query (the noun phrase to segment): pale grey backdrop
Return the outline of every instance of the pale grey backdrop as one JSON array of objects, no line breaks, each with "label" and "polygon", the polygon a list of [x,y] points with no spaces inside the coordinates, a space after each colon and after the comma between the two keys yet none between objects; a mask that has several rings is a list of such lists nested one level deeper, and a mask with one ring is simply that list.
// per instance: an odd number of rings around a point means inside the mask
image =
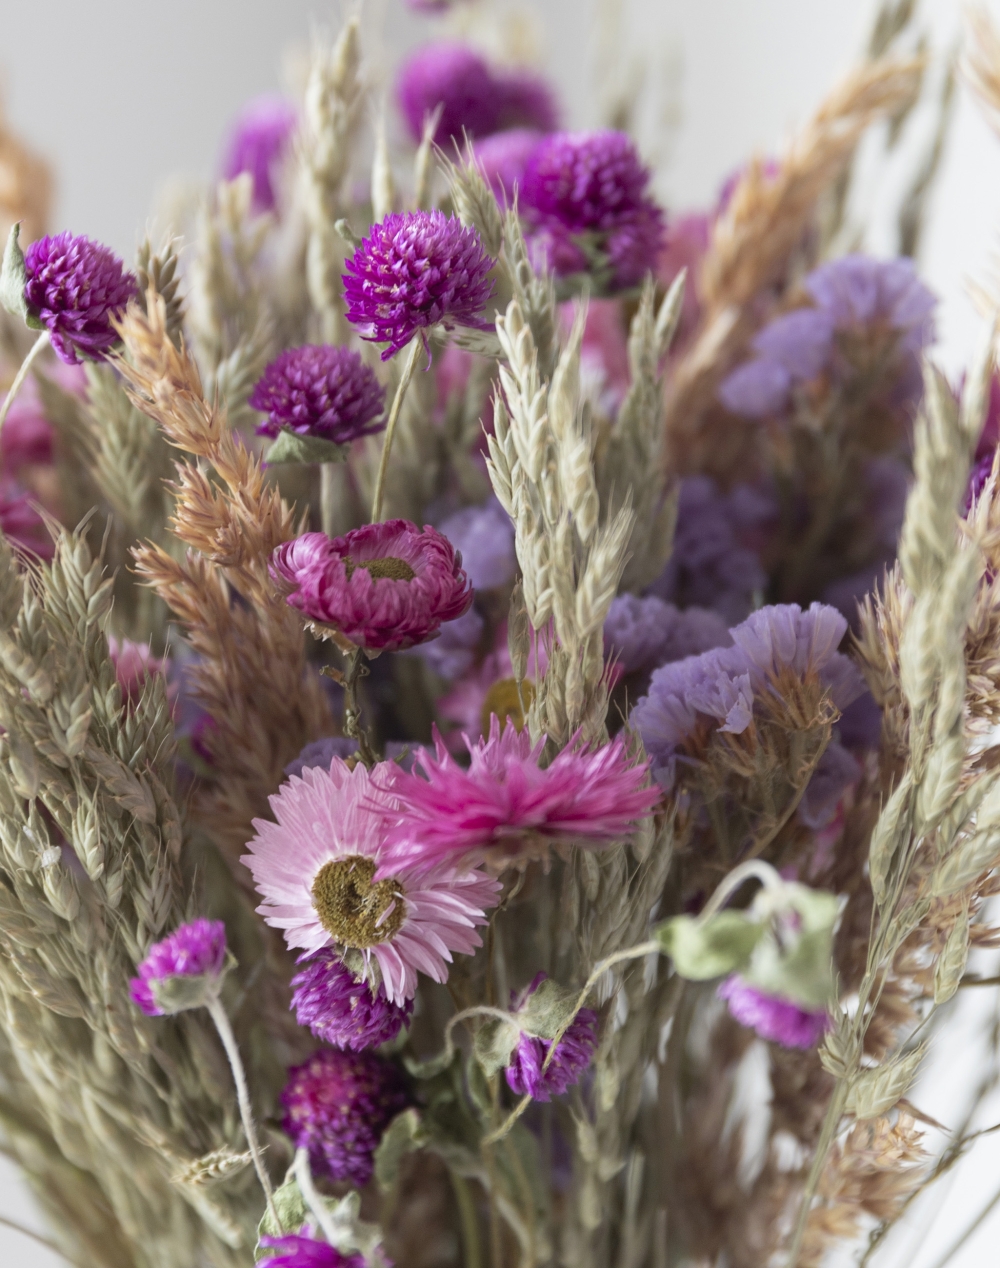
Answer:
[{"label": "pale grey backdrop", "polygon": [[[0,0],[0,83],[12,123],[52,162],[59,180],[55,225],[96,236],[130,255],[159,193],[170,179],[206,180],[213,174],[227,119],[250,94],[279,87],[315,24],[336,25],[342,6],[313,0],[171,0]],[[660,191],[678,211],[709,202],[725,175],[752,152],[776,149],[862,45],[873,0],[621,0],[609,2],[621,20],[631,73],[644,69],[655,90],[642,118],[641,141],[650,157],[670,157]],[[940,358],[953,374],[965,363],[980,322],[965,290],[969,278],[982,275],[997,247],[1000,222],[1000,147],[963,93],[932,213],[922,262],[926,278],[942,297]],[[599,118],[594,0],[524,0],[567,107],[568,120],[585,126]],[[957,1182],[934,1198],[943,1211],[926,1237],[923,1216],[906,1225],[891,1261],[894,1268],[931,1268],[953,1234],[995,1188],[1000,1171],[1000,1142],[983,1144]],[[958,1021],[918,1097],[923,1108],[947,1125],[969,1080],[974,1023]],[[382,17],[387,59],[430,32],[432,24],[404,12],[401,0],[367,0],[368,20]],[[53,1268],[62,1261],[25,1238],[0,1227],[0,1265]],[[11,1168],[0,1158],[0,1214],[40,1228],[28,1197]],[[923,9],[942,47],[956,38],[961,8],[956,0],[924,0]],[[995,1228],[987,1222],[954,1263],[961,1268],[996,1261]],[[667,123],[673,100],[682,113],[675,146]],[[664,89],[681,72],[678,91]],[[1000,19],[1000,0],[988,6]]]}]

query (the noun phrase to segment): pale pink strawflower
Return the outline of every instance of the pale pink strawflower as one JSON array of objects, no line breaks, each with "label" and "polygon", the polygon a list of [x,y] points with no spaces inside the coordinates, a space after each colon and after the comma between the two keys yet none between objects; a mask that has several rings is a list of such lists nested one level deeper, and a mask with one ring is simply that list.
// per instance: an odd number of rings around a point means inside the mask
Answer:
[{"label": "pale pink strawflower", "polygon": [[403,861],[386,866],[386,822],[398,817],[399,801],[391,787],[400,770],[393,762],[382,763],[370,774],[360,762],[352,771],[342,759],[334,757],[328,770],[313,767],[290,779],[269,801],[276,821],[254,820],[256,832],[242,861],[249,867],[264,901],[257,911],[273,926],[282,929],[288,946],[312,953],[330,945],[357,952],[380,977],[388,1002],[400,1005],[415,994],[418,972],[444,983],[454,951],[470,955],[482,943],[476,927],[487,922],[483,911],[497,902],[498,884],[478,871],[459,872],[447,864],[416,869]]},{"label": "pale pink strawflower", "polygon": [[436,734],[436,753],[418,748],[412,773],[398,773],[393,786],[402,806],[390,837],[391,859],[384,867],[408,864],[424,867],[484,858],[495,864],[526,853],[551,840],[599,847],[626,835],[635,822],[650,813],[660,795],[648,785],[646,763],[632,763],[621,737],[590,751],[572,742],[545,768],[539,764],[546,737],[533,745],[526,730],[519,733],[509,720],[502,733],[494,714],[488,737],[473,743],[466,739],[471,760],[468,770],[458,766]]},{"label": "pale pink strawflower", "polygon": [[272,556],[271,573],[292,589],[287,601],[312,620],[339,630],[351,643],[373,650],[396,650],[412,646],[436,634],[442,623],[459,617],[470,607],[474,595],[455,549],[442,533],[426,525],[422,531],[406,520],[395,520],[366,525],[334,540],[321,533],[308,533],[278,547]]}]

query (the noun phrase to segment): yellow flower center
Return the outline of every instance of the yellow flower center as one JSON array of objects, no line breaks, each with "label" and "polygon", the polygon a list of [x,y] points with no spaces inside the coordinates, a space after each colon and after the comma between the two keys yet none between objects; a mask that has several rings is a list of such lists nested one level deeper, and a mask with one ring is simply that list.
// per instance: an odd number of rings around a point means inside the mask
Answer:
[{"label": "yellow flower center", "polygon": [[389,556],[361,562],[356,562],[348,556],[344,560],[348,580],[357,568],[367,570],[373,579],[389,579],[408,582],[413,580],[416,574],[407,562],[397,557]]},{"label": "yellow flower center", "polygon": [[312,886],[313,903],[323,927],[339,942],[347,946],[362,949],[390,940],[403,924],[406,912],[405,903],[401,895],[401,884],[396,878],[387,878],[372,884],[377,865],[373,859],[363,856],[349,856],[338,860],[325,863],[318,872]]},{"label": "yellow flower center", "polygon": [[[496,714],[502,729],[508,716],[519,733],[525,725],[525,718],[522,712],[517,680],[512,677],[497,680],[488,690],[482,708],[480,721],[482,733],[487,736],[489,732],[491,714]],[[535,689],[532,680],[526,679],[521,682],[521,688],[525,709],[529,709],[534,699]]]}]

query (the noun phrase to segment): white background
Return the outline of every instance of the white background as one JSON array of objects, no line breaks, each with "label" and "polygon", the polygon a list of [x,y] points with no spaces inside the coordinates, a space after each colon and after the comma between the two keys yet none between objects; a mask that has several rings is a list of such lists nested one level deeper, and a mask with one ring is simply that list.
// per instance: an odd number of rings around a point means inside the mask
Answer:
[{"label": "white background", "polygon": [[[59,185],[54,227],[90,234],[129,256],[143,233],[152,207],[170,179],[205,181],[213,175],[227,120],[249,95],[284,86],[314,27],[338,25],[341,7],[309,0],[67,0],[0,0],[0,74],[7,111],[16,129],[53,163]],[[649,158],[671,157],[659,187],[670,208],[679,211],[708,204],[723,178],[753,152],[775,152],[863,45],[874,4],[867,0],[608,0],[621,19],[629,74],[644,69],[653,90],[639,133]],[[939,358],[953,375],[966,363],[980,323],[966,290],[969,279],[982,278],[1000,244],[1000,146],[962,91],[921,260],[925,278],[941,297]],[[524,0],[540,47],[565,103],[567,121],[580,126],[599,122],[600,108],[596,82],[595,0]],[[942,1208],[928,1234],[924,1215],[906,1222],[892,1254],[881,1262],[896,1268],[934,1268],[937,1258],[1000,1184],[1000,1139],[993,1136],[981,1145],[950,1186],[940,1185],[932,1204]],[[967,1001],[968,1018],[956,1018],[915,1098],[924,1110],[950,1125],[974,1076],[974,1047],[987,999]],[[405,13],[401,0],[366,0],[366,24],[382,22],[387,62],[435,29],[430,21]],[[0,1265],[53,1268],[62,1261],[26,1238],[0,1227]],[[922,12],[939,50],[950,47],[960,32],[959,0],[923,0]],[[0,1160],[0,1214],[40,1228],[29,1199],[10,1166]],[[961,1268],[997,1262],[997,1221],[986,1223],[952,1263]],[[683,115],[672,153],[665,118],[673,95]],[[991,0],[990,9],[1000,20],[1000,0]],[[873,244],[888,246],[884,231]]]}]

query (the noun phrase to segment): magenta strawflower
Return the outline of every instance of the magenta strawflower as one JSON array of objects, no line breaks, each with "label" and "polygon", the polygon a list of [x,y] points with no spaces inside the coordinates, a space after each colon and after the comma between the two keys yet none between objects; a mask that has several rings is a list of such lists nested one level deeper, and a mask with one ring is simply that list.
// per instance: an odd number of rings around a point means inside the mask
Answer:
[{"label": "magenta strawflower", "polygon": [[364,526],[334,540],[321,533],[308,533],[277,548],[272,558],[272,574],[292,588],[287,601],[315,622],[335,628],[354,644],[373,650],[396,650],[420,643],[437,632],[442,623],[462,615],[472,603],[473,593],[456,551],[441,533],[427,525],[422,531],[406,520],[393,520]]},{"label": "magenta strawflower", "polygon": [[[201,1006],[210,995],[217,992],[225,967],[227,952],[224,922],[201,918],[181,926],[166,938],[152,945],[137,970],[139,976],[130,981],[130,994],[133,1001],[147,1015],[156,1016]],[[174,984],[178,978],[190,979],[187,987]]]},{"label": "magenta strawflower", "polygon": [[551,91],[541,79],[529,72],[493,67],[473,49],[463,43],[447,42],[421,47],[402,65],[397,84],[397,99],[414,140],[421,138],[426,117],[440,105],[442,110],[434,140],[443,147],[453,140],[461,143],[465,135],[476,139],[513,128],[532,128],[544,133],[555,127],[558,113]]},{"label": "magenta strawflower", "polygon": [[726,1001],[730,1014],[743,1026],[755,1030],[760,1037],[789,1048],[810,1048],[819,1043],[830,1023],[827,1010],[807,1010],[788,1000],[767,994],[750,985],[735,973],[720,984],[717,991],[718,996]]},{"label": "magenta strawflower", "polygon": [[302,436],[313,436],[338,444],[346,444],[361,436],[382,431],[385,392],[371,368],[365,365],[357,352],[343,347],[308,345],[284,351],[268,365],[249,399],[249,406],[269,416],[257,428],[258,434],[275,438],[284,427]]},{"label": "magenta strawflower", "polygon": [[345,1255],[327,1242],[300,1235],[286,1235],[278,1238],[265,1235],[260,1237],[260,1245],[268,1249],[266,1257],[258,1261],[261,1268],[366,1268],[363,1254]]},{"label": "magenta strawflower", "polygon": [[381,985],[374,992],[368,984],[357,979],[333,950],[325,948],[307,957],[300,957],[301,970],[292,978],[292,1005],[299,1025],[307,1026],[315,1036],[336,1047],[358,1051],[379,1046],[395,1038],[412,1013],[414,1000],[408,998],[402,1006],[388,1001]]},{"label": "magenta strawflower", "polygon": [[295,103],[280,95],[271,93],[259,96],[249,101],[236,118],[228,141],[222,166],[223,177],[231,181],[244,172],[251,174],[253,184],[253,207],[259,212],[274,210],[276,203],[275,182],[282,162],[288,154],[298,119]]},{"label": "magenta strawflower", "polygon": [[125,270],[121,259],[108,248],[83,236],[75,236],[67,231],[55,236],[47,236],[31,244],[25,255],[26,284],[24,293],[29,312],[47,328],[54,350],[62,361],[72,365],[83,359],[102,360],[118,339],[110,318],[120,316],[129,300],[139,293],[134,274]]},{"label": "magenta strawflower", "polygon": [[380,977],[387,1001],[402,1006],[416,991],[418,970],[440,983],[446,980],[453,952],[471,953],[482,944],[476,927],[487,922],[483,911],[497,901],[498,884],[478,871],[460,873],[446,865],[418,870],[401,860],[386,867],[386,822],[398,815],[399,801],[391,788],[400,768],[391,762],[380,763],[371,774],[361,762],[352,770],[339,758],[332,759],[328,770],[312,767],[287,782],[269,800],[276,822],[254,819],[256,834],[242,860],[251,870],[256,888],[264,900],[258,910],[268,923],[283,930],[287,945],[312,953],[330,946],[360,952],[372,982]]},{"label": "magenta strawflower", "polygon": [[[543,1069],[552,1045],[552,1041],[522,1030],[505,1072],[508,1085],[518,1096],[527,1094],[537,1101],[549,1101],[577,1083],[590,1064],[597,1045],[598,1016],[594,1010],[584,1008],[579,1011],[559,1041],[547,1067]],[[549,975],[540,971],[520,997],[512,998],[514,1015],[521,1012],[539,986]]]},{"label": "magenta strawflower", "polygon": [[464,770],[449,754],[437,733],[435,755],[422,748],[416,751],[413,774],[399,773],[393,786],[402,806],[390,838],[391,857],[383,866],[386,870],[398,865],[431,866],[483,857],[498,864],[541,843],[557,840],[600,847],[626,834],[635,821],[649,814],[660,793],[648,785],[646,763],[631,764],[621,736],[593,751],[570,744],[544,769],[539,763],[545,736],[533,746],[526,730],[519,733],[509,720],[501,734],[496,715],[492,715],[489,736],[474,743],[465,738],[472,763]]},{"label": "magenta strawflower", "polygon": [[531,235],[534,250],[558,276],[593,271],[611,291],[636,286],[655,265],[664,235],[664,214],[647,192],[652,173],[642,163],[630,138],[624,133],[607,130],[593,132],[555,133],[541,139],[527,161],[519,202]]},{"label": "magenta strawflower", "polygon": [[282,1128],[291,1138],[295,1148],[307,1148],[313,1173],[362,1188],[372,1176],[374,1151],[391,1119],[411,1102],[404,1078],[397,1065],[371,1052],[354,1053],[330,1048],[317,1051],[305,1064],[292,1068],[280,1100],[285,1110]]},{"label": "magenta strawflower", "polygon": [[370,228],[369,235],[345,263],[344,292],[348,306],[347,317],[365,340],[389,344],[381,355],[385,361],[408,344],[416,333],[438,324],[482,326],[480,315],[493,294],[494,284],[489,275],[494,262],[486,252],[475,229],[463,226],[456,216],[447,217],[440,210],[393,213]]}]

